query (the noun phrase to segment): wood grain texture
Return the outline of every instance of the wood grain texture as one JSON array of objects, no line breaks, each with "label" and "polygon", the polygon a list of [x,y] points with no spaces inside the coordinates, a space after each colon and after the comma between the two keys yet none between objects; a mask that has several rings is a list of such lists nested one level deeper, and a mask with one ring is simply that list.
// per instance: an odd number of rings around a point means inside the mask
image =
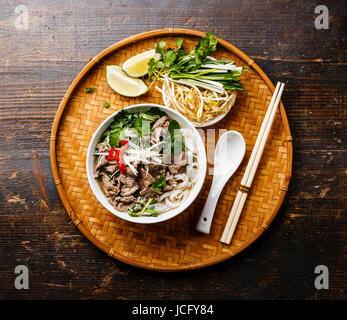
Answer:
[{"label": "wood grain texture", "polygon": [[[159,299],[202,298],[209,299],[228,298],[241,299],[274,298],[295,299],[346,298],[346,217],[345,213],[346,175],[346,43],[345,39],[346,1],[325,1],[330,13],[329,30],[315,30],[314,25],[314,7],[318,4],[307,1],[245,1],[241,2],[231,1],[161,1],[160,6],[152,1],[29,1],[29,30],[16,30],[14,23],[16,6],[22,2],[3,0],[0,5],[0,73],[2,92],[0,103],[0,259],[0,298],[83,298],[118,299],[155,298]],[[181,27],[213,32],[238,47],[256,61],[274,83],[278,80],[287,82],[283,98],[293,137],[294,157],[292,181],[283,206],[267,232],[254,244],[238,256],[215,266],[191,272],[175,274],[158,274],[128,266],[109,257],[84,238],[66,214],[56,190],[50,169],[49,156],[49,139],[52,121],[60,101],[68,86],[90,58],[112,44],[126,37],[143,31],[167,27]],[[30,269],[30,291],[14,289],[14,267],[25,263]],[[314,268],[320,264],[328,265],[330,272],[330,290],[316,290],[314,286]]]}]

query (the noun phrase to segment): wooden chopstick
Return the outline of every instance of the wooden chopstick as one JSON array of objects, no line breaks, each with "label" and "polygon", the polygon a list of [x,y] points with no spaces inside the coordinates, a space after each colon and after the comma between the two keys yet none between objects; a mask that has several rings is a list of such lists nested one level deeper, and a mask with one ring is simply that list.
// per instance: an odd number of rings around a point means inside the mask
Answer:
[{"label": "wooden chopstick", "polygon": [[259,163],[271,128],[274,120],[284,87],[284,83],[278,82],[271,100],[260,130],[254,147],[249,161],[246,168],[242,181],[231,211],[225,228],[220,241],[229,244],[231,240],[235,230],[245,202],[256,171]]},{"label": "wooden chopstick", "polygon": [[[270,117],[272,109],[274,105],[277,94],[280,87],[281,82],[278,82],[268,108],[261,127],[255,144],[251,155],[241,183],[242,186],[247,184],[249,174],[254,163],[255,158],[258,151],[261,140],[260,138],[263,137],[264,133]],[[238,207],[243,194],[242,192],[238,192],[236,197],[230,214],[223,234],[221,240],[221,242],[225,238],[232,223],[232,221],[235,216],[236,211]]]}]

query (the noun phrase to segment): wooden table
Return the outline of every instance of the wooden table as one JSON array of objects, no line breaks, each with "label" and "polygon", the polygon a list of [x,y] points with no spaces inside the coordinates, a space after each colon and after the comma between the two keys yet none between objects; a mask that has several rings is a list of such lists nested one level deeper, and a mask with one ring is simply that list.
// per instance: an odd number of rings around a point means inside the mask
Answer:
[{"label": "wooden table", "polygon": [[[346,219],[344,203],[346,196],[346,64],[346,1],[323,1],[329,10],[329,29],[316,29],[314,24],[316,3],[311,1],[185,1],[146,1],[142,0],[122,1],[25,1],[28,11],[27,30],[24,20],[16,20],[23,13],[15,8],[23,2],[5,0],[0,3],[0,54],[1,58],[0,139],[0,299],[64,298],[142,299],[346,299]],[[214,266],[190,272],[165,274],[148,271],[129,266],[109,257],[86,239],[73,224],[64,210],[52,178],[49,156],[49,140],[52,121],[59,104],[70,83],[91,57],[112,44],[128,36],[148,30],[169,27],[180,27],[212,32],[235,45],[256,61],[274,83],[279,80],[286,82],[283,100],[292,130],[294,151],[293,175],[285,202],[268,231],[245,251],[229,260]],[[16,265],[27,265],[30,273],[29,290],[16,290],[14,285]],[[326,265],[329,269],[329,290],[317,290],[314,285],[316,265]]]}]

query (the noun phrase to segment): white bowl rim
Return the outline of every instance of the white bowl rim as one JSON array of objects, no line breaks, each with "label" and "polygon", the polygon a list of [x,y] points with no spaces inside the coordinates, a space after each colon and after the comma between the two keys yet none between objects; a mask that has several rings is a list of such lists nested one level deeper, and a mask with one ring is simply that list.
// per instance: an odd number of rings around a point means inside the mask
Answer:
[{"label": "white bowl rim", "polygon": [[[131,222],[143,224],[150,224],[162,222],[170,219],[180,214],[192,204],[199,194],[205,180],[207,167],[207,163],[205,147],[201,137],[194,125],[185,117],[175,110],[158,104],[150,103],[142,103],[138,104],[130,105],[117,111],[105,119],[98,127],[94,133],[89,143],[86,160],[86,168],[89,184],[97,200],[111,213],[120,218]],[[193,187],[187,199],[178,207],[154,217],[132,217],[126,212],[117,211],[107,200],[99,184],[94,177],[93,173],[94,153],[97,142],[101,135],[111,123],[116,114],[122,110],[141,108],[145,108],[147,107],[156,107],[163,110],[170,116],[170,113],[175,115],[174,119],[178,120],[184,127],[192,130],[197,142],[197,148],[200,155],[200,164],[198,174],[199,176],[197,181]]]}]

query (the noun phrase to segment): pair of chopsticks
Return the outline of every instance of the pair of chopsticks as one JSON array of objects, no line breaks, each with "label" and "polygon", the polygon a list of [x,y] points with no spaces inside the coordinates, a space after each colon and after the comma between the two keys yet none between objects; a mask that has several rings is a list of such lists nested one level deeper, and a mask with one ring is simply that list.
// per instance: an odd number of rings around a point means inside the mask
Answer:
[{"label": "pair of chopsticks", "polygon": [[260,130],[253,150],[250,159],[248,163],[236,197],[226,225],[220,241],[229,245],[232,238],[244,205],[262,154],[271,128],[275,117],[284,87],[284,83],[278,82],[271,100]]}]

